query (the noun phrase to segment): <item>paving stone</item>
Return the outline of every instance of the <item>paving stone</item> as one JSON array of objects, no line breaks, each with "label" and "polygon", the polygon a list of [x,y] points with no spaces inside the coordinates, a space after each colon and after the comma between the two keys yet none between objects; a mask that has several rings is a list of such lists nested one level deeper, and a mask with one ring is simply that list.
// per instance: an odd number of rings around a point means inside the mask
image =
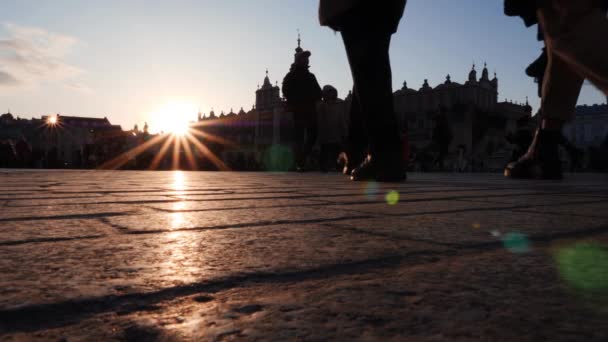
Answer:
[{"label": "paving stone", "polygon": [[576,217],[529,212],[523,213],[507,210],[491,210],[477,211],[473,208],[469,211],[413,215],[400,217],[379,217],[372,219],[366,219],[335,222],[336,226],[346,227],[373,234],[415,240],[433,242],[444,244],[466,245],[484,243],[499,242],[511,233],[519,233],[531,236],[546,236],[544,235],[575,233],[584,229],[590,230],[608,226],[608,219],[587,217]]},{"label": "paving stone", "polygon": [[[29,304],[116,294],[156,291],[164,288],[246,274],[293,272],[378,258],[399,253],[426,252],[445,250],[445,248],[417,243],[405,243],[380,237],[373,237],[330,227],[311,225],[278,225],[278,226],[198,232],[177,232],[155,236],[108,236],[92,241],[75,239],[71,241],[39,244],[34,247],[29,244],[23,244],[0,249],[0,273],[4,274],[0,287],[11,293],[0,300],[0,307],[20,306],[24,300]],[[38,279],[45,279],[44,284],[31,284]]]},{"label": "paving stone", "polygon": [[[562,182],[518,181],[487,174],[410,174],[407,182],[398,184],[355,183],[338,174],[202,172],[26,171],[0,170],[0,340],[430,340],[495,340],[500,341],[567,340],[604,341],[608,338],[605,264],[608,241],[608,176],[591,174],[569,175]],[[395,205],[388,204],[385,195],[392,189],[400,194]]]}]

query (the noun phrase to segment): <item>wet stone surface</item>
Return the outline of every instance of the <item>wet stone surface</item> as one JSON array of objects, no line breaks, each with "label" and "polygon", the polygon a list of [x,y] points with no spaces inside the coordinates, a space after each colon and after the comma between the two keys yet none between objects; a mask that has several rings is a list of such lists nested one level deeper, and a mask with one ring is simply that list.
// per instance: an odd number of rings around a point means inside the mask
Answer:
[{"label": "wet stone surface", "polygon": [[286,174],[250,173],[9,171],[0,171],[0,340],[197,340],[389,340],[608,341],[608,177],[604,175],[572,175],[560,182],[516,182],[497,175],[411,174],[406,184],[353,183],[336,174]]}]

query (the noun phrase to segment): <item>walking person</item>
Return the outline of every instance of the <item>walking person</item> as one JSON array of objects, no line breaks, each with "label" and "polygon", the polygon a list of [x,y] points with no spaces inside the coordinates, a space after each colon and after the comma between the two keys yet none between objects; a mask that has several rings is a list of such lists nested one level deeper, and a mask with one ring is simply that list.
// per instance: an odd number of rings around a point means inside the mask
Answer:
[{"label": "walking person", "polygon": [[336,171],[336,160],[346,139],[348,118],[346,116],[348,103],[343,100],[338,98],[338,91],[332,85],[327,85],[322,88],[323,100],[318,105],[318,117],[319,131],[318,138],[320,149],[320,158],[319,162],[321,171],[325,172],[330,171]]},{"label": "walking person", "polygon": [[350,113],[348,143],[345,173],[350,173],[352,180],[357,181],[371,180],[393,182],[405,180],[406,176],[400,132],[393,104],[392,79],[389,52],[391,37],[396,31],[406,5],[406,0],[384,0],[380,1],[362,0],[321,0],[319,11],[320,24],[341,32],[354,83],[352,104]]},{"label": "walking person", "polygon": [[309,59],[312,54],[308,51],[304,51],[298,47],[295,55],[294,62],[291,66],[290,70],[284,78],[282,86],[283,95],[286,99],[288,109],[294,116],[295,125],[294,129],[295,141],[295,151],[296,167],[297,171],[302,172],[308,170],[307,160],[311,153],[316,141],[318,127],[316,105],[320,101],[322,96],[320,87],[314,74],[309,71]]},{"label": "walking person", "polygon": [[445,160],[448,155],[450,146],[453,139],[452,131],[444,108],[440,108],[439,114],[435,118],[434,122],[435,126],[433,130],[432,140],[437,149],[438,154],[434,162],[440,172],[445,171]]},{"label": "walking person", "polygon": [[608,95],[608,43],[605,39],[608,35],[608,21],[606,17],[606,11],[608,4],[607,0],[541,0],[534,2],[519,0],[506,0],[510,3],[516,3],[523,8],[534,6],[537,18],[545,40],[548,61],[542,87],[541,116],[540,125],[528,150],[517,162],[510,163],[505,170],[505,175],[518,178],[562,179],[562,173],[558,147],[562,140],[561,131],[564,123],[572,119],[584,79],[587,79],[606,95]]}]

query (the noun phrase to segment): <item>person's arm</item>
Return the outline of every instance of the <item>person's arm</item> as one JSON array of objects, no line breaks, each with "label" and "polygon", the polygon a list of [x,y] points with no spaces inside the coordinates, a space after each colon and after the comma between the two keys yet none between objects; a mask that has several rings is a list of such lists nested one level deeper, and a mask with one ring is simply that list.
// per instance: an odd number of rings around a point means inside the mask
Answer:
[{"label": "person's arm", "polygon": [[311,84],[312,98],[316,101],[320,101],[322,98],[322,90],[314,74],[311,74]]},{"label": "person's arm", "polygon": [[282,85],[282,89],[283,95],[285,98],[289,100],[291,98],[292,92],[292,84],[290,74],[289,72],[284,78]]}]

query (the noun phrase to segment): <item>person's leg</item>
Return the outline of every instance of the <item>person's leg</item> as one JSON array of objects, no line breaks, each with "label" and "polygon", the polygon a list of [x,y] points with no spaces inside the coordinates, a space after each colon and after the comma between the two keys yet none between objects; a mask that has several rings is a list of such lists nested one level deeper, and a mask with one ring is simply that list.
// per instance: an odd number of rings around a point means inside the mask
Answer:
[{"label": "person's leg", "polygon": [[306,157],[310,156],[316,143],[318,135],[318,124],[316,119],[317,117],[316,112],[313,110],[308,113],[307,112],[306,133],[306,139],[304,151]]},{"label": "person's leg", "polygon": [[346,156],[348,159],[345,166],[346,172],[348,174],[364,160],[369,147],[369,143],[362,112],[357,88],[353,86],[353,96],[351,100],[350,113],[348,123],[348,129],[347,142],[345,148]]},{"label": "person's leg", "polygon": [[361,116],[369,141],[370,156],[376,165],[378,173],[403,173],[402,146],[393,102],[391,68],[390,69],[389,48],[391,36],[390,32],[376,31],[365,32],[359,31],[350,32],[346,31],[342,33],[356,91],[355,95],[360,106]]},{"label": "person's leg", "polygon": [[560,57],[555,54],[550,45],[547,45],[548,62],[542,90],[541,113],[541,122],[527,151],[517,162],[509,164],[505,170],[505,175],[516,178],[534,178],[557,179],[562,177],[558,148],[563,124],[573,117],[580,92],[584,80],[575,72]]},{"label": "person's leg", "polygon": [[562,61],[581,78],[587,79],[608,96],[608,40],[608,21],[605,14],[599,7],[597,0],[551,0],[545,5],[540,7],[537,13],[540,23],[543,28],[548,49],[552,51],[554,58],[558,58]]},{"label": "person's leg", "polygon": [[564,122],[568,121],[573,117],[583,83],[584,79],[577,73],[562,59],[550,48],[548,48],[548,63],[544,78],[541,103],[542,113],[542,128],[547,129],[560,129]]},{"label": "person's leg", "polygon": [[329,145],[326,143],[321,143],[320,146],[320,152],[319,163],[320,169],[323,173],[328,171],[329,157],[328,159],[329,151]]},{"label": "person's leg", "polygon": [[294,153],[296,168],[299,168],[303,166],[304,152],[304,148],[306,127],[305,122],[303,122],[301,113],[293,112],[294,118]]}]

